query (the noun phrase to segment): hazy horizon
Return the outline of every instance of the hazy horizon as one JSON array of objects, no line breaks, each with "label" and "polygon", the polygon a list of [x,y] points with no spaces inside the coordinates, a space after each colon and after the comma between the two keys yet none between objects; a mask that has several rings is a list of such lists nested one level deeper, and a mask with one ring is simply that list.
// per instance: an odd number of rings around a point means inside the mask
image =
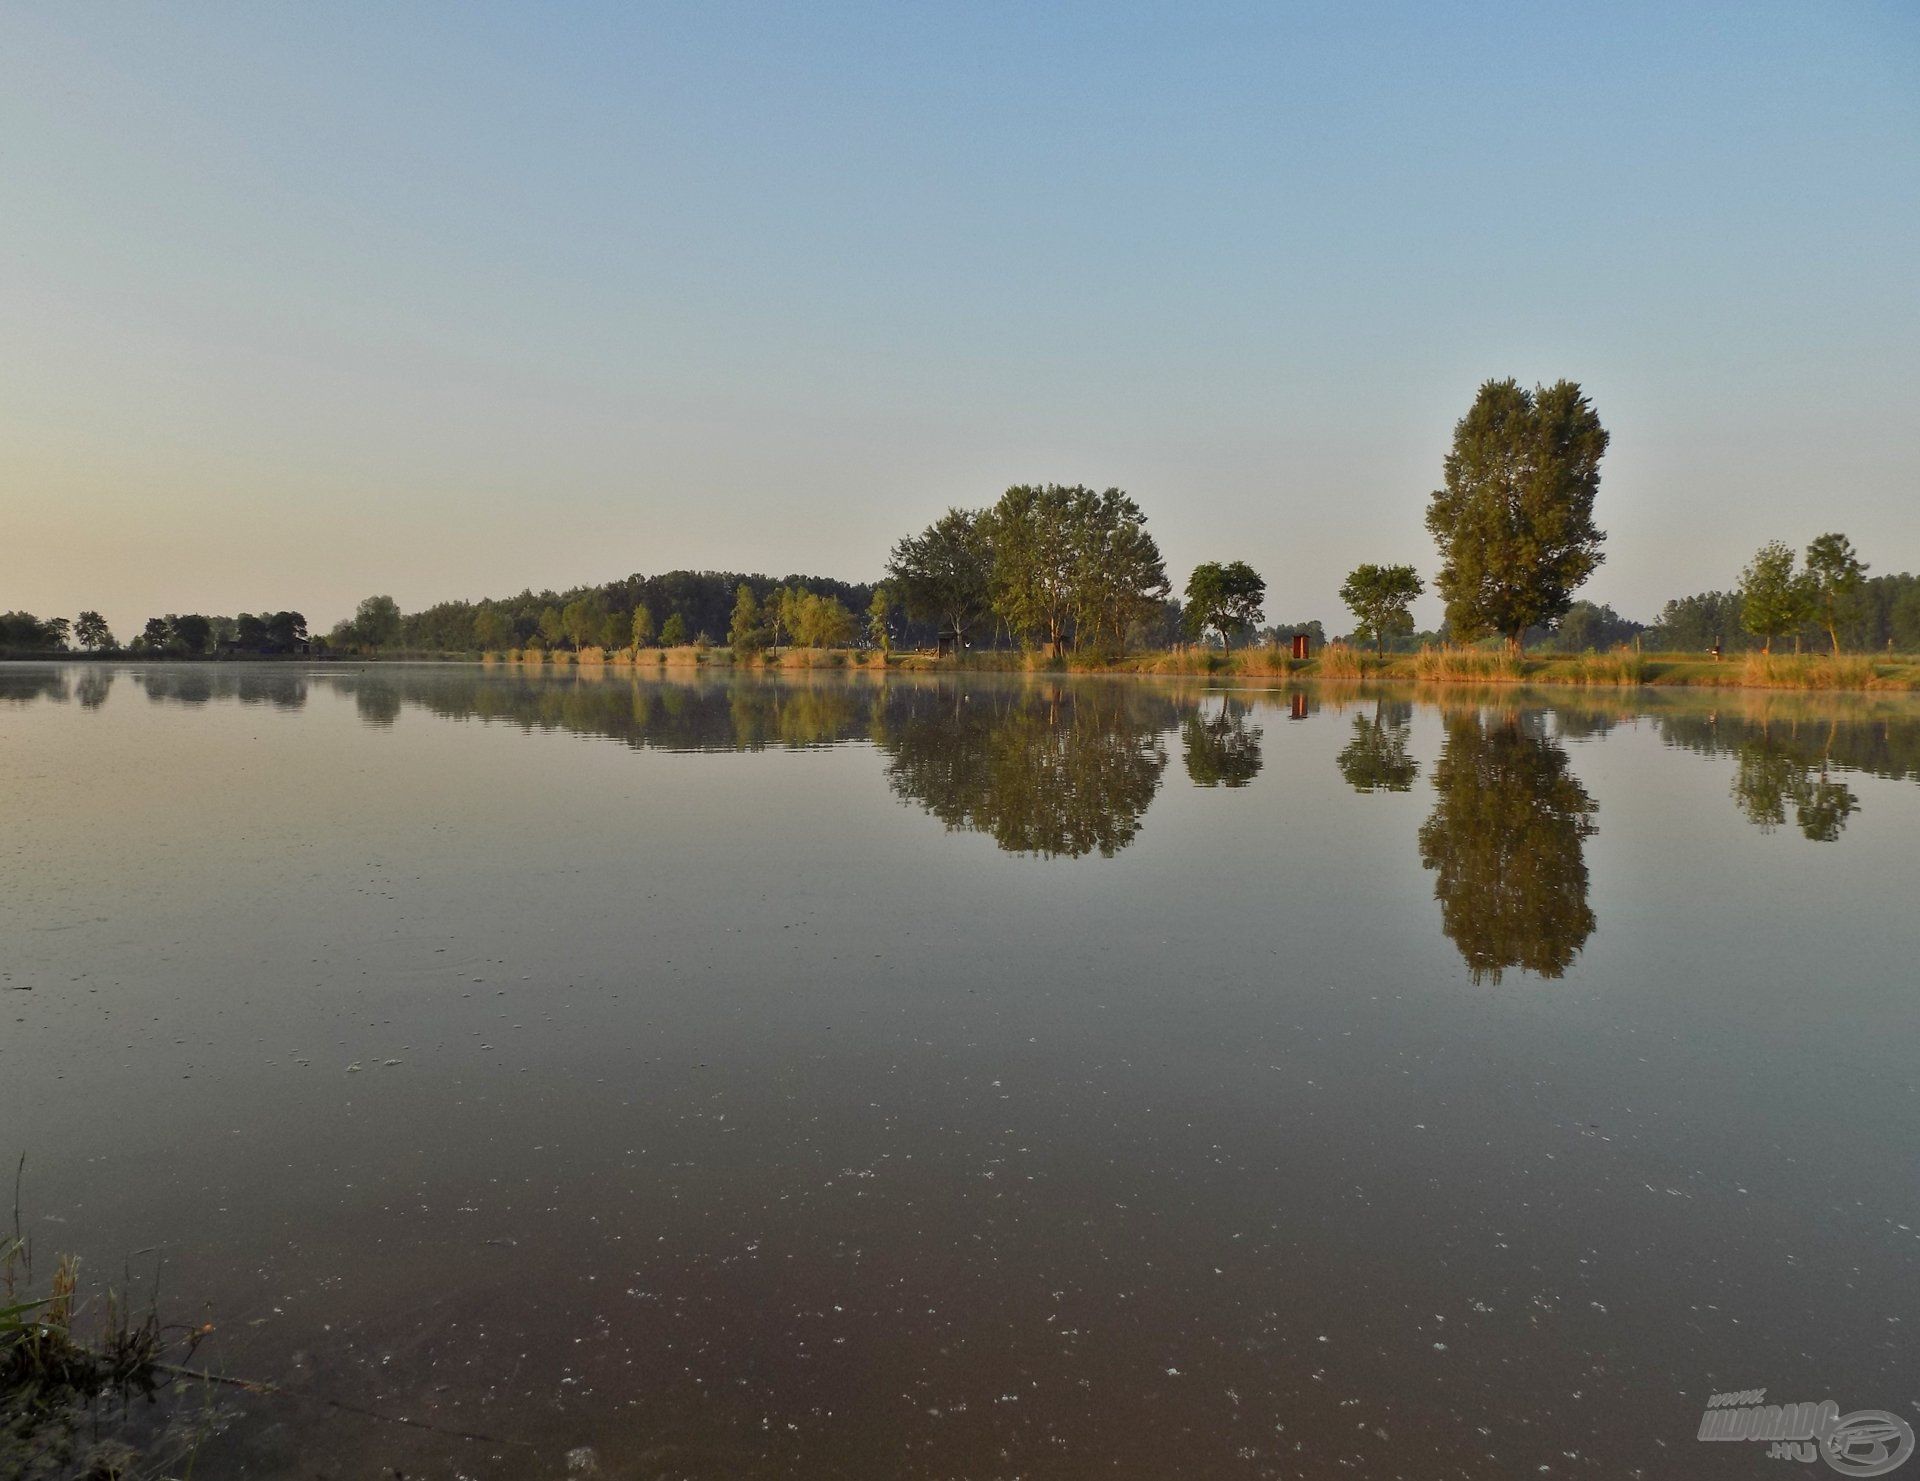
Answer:
[{"label": "hazy horizon", "polygon": [[1247,559],[1269,580],[1268,618],[1350,626],[1336,589],[1359,561],[1436,563],[1422,520],[1453,425],[1485,378],[1581,381],[1613,436],[1597,510],[1608,558],[1582,595],[1649,622],[1667,597],[1730,584],[1758,544],[1846,530],[1876,573],[1919,568],[1920,423],[1910,406],[1920,375],[1920,14],[1903,7],[1471,7],[894,10],[207,6],[183,10],[22,3],[0,10],[0,121],[7,207],[1,214],[0,609],[103,612],[123,640],[155,613],[296,607],[322,630],[374,591],[418,607],[685,567],[875,579],[893,542],[953,504],[983,506],[1016,481],[1123,486],[1145,507],[1177,587],[1198,560]]}]

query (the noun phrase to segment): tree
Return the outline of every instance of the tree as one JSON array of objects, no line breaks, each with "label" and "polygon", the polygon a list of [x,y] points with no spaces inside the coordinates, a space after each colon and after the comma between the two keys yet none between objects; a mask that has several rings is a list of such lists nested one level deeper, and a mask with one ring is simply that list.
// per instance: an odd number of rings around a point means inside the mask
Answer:
[{"label": "tree", "polygon": [[104,618],[96,611],[89,610],[80,612],[73,626],[73,636],[87,650],[95,652],[115,647],[115,640]]},{"label": "tree", "polygon": [[1761,548],[1741,576],[1742,620],[1747,628],[1764,639],[1764,652],[1770,655],[1773,638],[1802,629],[1811,614],[1811,594],[1805,578],[1795,571],[1795,553],[1782,542],[1774,541]]},{"label": "tree", "polygon": [[1659,614],[1653,635],[1661,648],[1675,652],[1704,652],[1717,643],[1729,646],[1738,644],[1742,630],[1741,597],[1738,592],[1710,591],[1668,601]]},{"label": "tree", "polygon": [[1600,548],[1604,535],[1592,521],[1600,464],[1610,438],[1578,385],[1565,380],[1528,392],[1512,380],[1484,383],[1467,415],[1457,424],[1445,467],[1445,487],[1432,494],[1426,520],[1443,560],[1436,581],[1453,633],[1466,641],[1497,633],[1517,652],[1528,626],[1549,626],[1567,612],[1573,594],[1604,558]]},{"label": "tree", "polygon": [[743,659],[765,647],[767,639],[763,625],[760,605],[750,585],[742,583],[738,586],[729,631],[729,642],[737,658]]},{"label": "tree", "polygon": [[631,626],[632,643],[635,648],[643,648],[651,645],[655,636],[655,630],[652,614],[647,605],[641,604],[636,606],[633,612]]},{"label": "tree", "polygon": [[1264,619],[1265,581],[1246,563],[1237,561],[1228,563],[1207,562],[1195,568],[1186,587],[1186,613],[1190,631],[1197,636],[1209,629],[1219,632],[1224,649],[1230,653],[1232,634],[1253,628]]},{"label": "tree", "polygon": [[688,638],[687,625],[681,614],[676,611],[669,615],[661,631],[660,638],[664,646],[671,647],[685,644]]},{"label": "tree", "polygon": [[566,639],[566,621],[562,609],[549,603],[541,609],[537,617],[537,628],[539,635],[548,647],[556,646]]},{"label": "tree", "polygon": [[265,618],[269,643],[279,652],[290,652],[308,640],[308,624],[304,614],[294,611],[276,611]]},{"label": "tree", "polygon": [[1562,618],[1554,635],[1554,646],[1563,652],[1599,651],[1632,641],[1642,630],[1640,623],[1622,617],[1608,605],[1577,599]]},{"label": "tree", "polygon": [[144,651],[156,653],[165,652],[171,644],[172,632],[169,620],[163,617],[153,617],[146,620],[140,641]]},{"label": "tree", "polygon": [[1820,536],[1808,545],[1805,557],[1805,576],[1810,606],[1829,635],[1834,655],[1839,655],[1838,629],[1843,608],[1859,592],[1866,569],[1845,534],[1831,532]]},{"label": "tree", "polygon": [[173,644],[188,655],[199,655],[206,651],[212,632],[212,622],[208,617],[197,614],[174,615],[170,613],[166,619]]},{"label": "tree", "polygon": [[358,605],[351,625],[354,640],[367,647],[378,648],[398,644],[402,629],[402,617],[398,605],[391,596],[377,595],[363,599]]},{"label": "tree", "polygon": [[1106,642],[1115,648],[1125,648],[1130,630],[1148,620],[1171,589],[1156,540],[1145,531],[1145,516],[1133,499],[1114,487],[1093,495],[1082,489],[1072,505],[1066,536],[1073,544],[1071,607],[1076,647],[1085,641]]},{"label": "tree", "polygon": [[473,621],[474,645],[483,652],[497,651],[511,646],[515,635],[513,627],[506,615],[491,605],[484,605],[476,612]]},{"label": "tree", "polygon": [[578,649],[599,644],[606,636],[606,617],[604,598],[584,596],[567,603],[561,614],[561,626],[564,636]]},{"label": "tree", "polygon": [[891,651],[891,632],[889,622],[894,600],[891,590],[884,584],[877,584],[874,589],[868,610],[867,633],[869,642],[884,654]]},{"label": "tree", "polygon": [[935,621],[954,634],[964,648],[966,633],[987,610],[992,553],[981,515],[954,508],[917,536],[903,538],[892,550],[887,570],[908,613],[917,619]]},{"label": "tree", "polygon": [[811,593],[803,593],[790,617],[796,642],[803,647],[836,647],[851,642],[856,629],[853,614],[837,598]]},{"label": "tree", "polygon": [[1383,650],[1385,637],[1412,633],[1414,627],[1409,606],[1425,589],[1412,565],[1381,566],[1368,563],[1356,567],[1349,575],[1340,592],[1341,598],[1360,622],[1355,636],[1364,642],[1370,635],[1378,652]]}]

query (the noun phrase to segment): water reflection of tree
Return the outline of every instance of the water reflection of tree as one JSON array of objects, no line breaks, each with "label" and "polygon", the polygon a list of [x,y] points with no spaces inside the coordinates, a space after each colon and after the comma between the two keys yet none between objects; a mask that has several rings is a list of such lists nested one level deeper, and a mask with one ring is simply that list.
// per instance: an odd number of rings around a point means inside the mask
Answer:
[{"label": "water reflection of tree", "polygon": [[1583,841],[1594,833],[1596,805],[1571,772],[1565,750],[1541,733],[1539,714],[1508,714],[1489,720],[1468,712],[1448,717],[1446,745],[1432,775],[1439,801],[1418,835],[1422,864],[1436,873],[1435,894],[1441,906],[1443,929],[1458,948],[1474,981],[1499,983],[1506,968],[1517,967],[1549,979],[1562,976],[1596,926],[1589,904]]},{"label": "water reflection of tree", "polygon": [[889,706],[873,739],[886,754],[889,781],[898,796],[920,805],[952,829],[985,832],[1008,851],[1047,856],[1113,855],[1133,840],[1170,759],[1160,736],[1173,725],[1173,704],[1162,696],[1118,686],[1055,685],[1032,688],[985,687],[972,692],[957,686],[913,693],[901,706]]},{"label": "water reflection of tree", "polygon": [[1742,814],[1767,833],[1786,823],[1788,805],[1793,806],[1796,824],[1809,841],[1835,842],[1858,805],[1857,795],[1842,782],[1831,779],[1824,754],[1816,763],[1762,731],[1738,744],[1732,794]]},{"label": "water reflection of tree", "polygon": [[89,710],[98,709],[104,705],[112,687],[115,675],[111,669],[96,664],[83,671],[76,684],[76,698],[82,707]]},{"label": "water reflection of tree", "polygon": [[1412,704],[1383,698],[1377,701],[1374,716],[1354,715],[1352,738],[1339,754],[1336,762],[1345,781],[1357,791],[1409,792],[1420,768],[1409,752]]},{"label": "water reflection of tree", "polygon": [[1181,723],[1184,758],[1189,779],[1197,786],[1237,788],[1247,785],[1262,769],[1262,727],[1248,724],[1249,705],[1241,699],[1226,695],[1218,712],[1210,716],[1195,706]]},{"label": "water reflection of tree", "polygon": [[63,671],[0,664],[0,702],[27,704],[42,699],[64,703],[70,696],[70,687]]}]

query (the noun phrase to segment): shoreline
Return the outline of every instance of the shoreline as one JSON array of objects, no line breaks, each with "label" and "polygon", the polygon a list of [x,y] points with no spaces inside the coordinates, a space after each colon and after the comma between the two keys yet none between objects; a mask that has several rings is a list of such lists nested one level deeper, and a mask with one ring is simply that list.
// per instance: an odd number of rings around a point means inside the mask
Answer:
[{"label": "shoreline", "polygon": [[1920,655],[1735,655],[1716,661],[1710,655],[1613,653],[1522,655],[1472,649],[1427,649],[1417,653],[1374,655],[1339,646],[1301,660],[1271,649],[1158,651],[1107,657],[1070,655],[1051,659],[1019,651],[997,650],[957,657],[924,652],[886,653],[869,649],[783,649],[738,658],[729,648],[688,646],[667,649],[558,651],[518,650],[484,653],[422,652],[166,656],[113,653],[0,653],[0,662],[70,663],[311,664],[443,662],[518,669],[625,670],[647,672],[720,669],[764,673],[831,670],[869,674],[1000,673],[1037,675],[1196,678],[1270,682],[1455,684],[1594,689],[1790,690],[1882,694],[1920,694]]}]

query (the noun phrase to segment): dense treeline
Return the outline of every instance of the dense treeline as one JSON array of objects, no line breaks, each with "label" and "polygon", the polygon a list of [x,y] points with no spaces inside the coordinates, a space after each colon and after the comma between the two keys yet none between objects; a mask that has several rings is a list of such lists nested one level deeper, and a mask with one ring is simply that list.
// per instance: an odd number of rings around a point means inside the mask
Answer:
[{"label": "dense treeline", "polygon": [[[1278,648],[1298,634],[1323,647],[1321,623],[1266,625],[1267,582],[1244,561],[1206,561],[1193,570],[1178,598],[1142,507],[1122,489],[1023,483],[982,509],[955,509],[893,545],[883,583],[688,569],[502,599],[445,602],[408,614],[389,596],[371,596],[323,639],[310,639],[301,613],[155,616],[123,651],[97,612],[44,620],[22,611],[0,615],[0,653],[59,653],[78,649],[159,657],[260,656],[327,651],[361,654],[602,653],[726,643],[743,657],[770,648],[1013,648],[1094,659],[1197,642],[1227,650],[1261,640]],[[1344,643],[1387,652],[1460,644],[1594,654],[1629,645],[1652,652],[1772,650],[1777,641],[1859,652],[1920,651],[1920,576],[1871,575],[1844,533],[1822,533],[1799,554],[1777,541],[1760,548],[1735,589],[1674,598],[1648,626],[1575,594],[1605,559],[1594,512],[1609,434],[1577,382],[1523,388],[1511,379],[1484,383],[1456,430],[1424,520],[1441,558],[1431,584],[1446,606],[1438,629],[1416,632],[1410,609],[1429,588],[1412,564],[1360,564],[1339,593],[1356,620]]]},{"label": "dense treeline", "polygon": [[[768,639],[789,645],[804,637],[827,638],[819,647],[860,640],[864,632],[856,620],[849,632],[837,614],[863,618],[874,606],[875,585],[798,574],[780,578],[736,572],[678,570],[652,576],[635,575],[601,585],[576,587],[563,592],[527,590],[512,598],[440,603],[413,614],[403,613],[390,596],[369,597],[327,636],[329,645],[342,651],[444,653],[601,649],[726,643],[742,586],[770,614]],[[909,645],[931,641],[932,627],[894,616],[892,637]]]}]

